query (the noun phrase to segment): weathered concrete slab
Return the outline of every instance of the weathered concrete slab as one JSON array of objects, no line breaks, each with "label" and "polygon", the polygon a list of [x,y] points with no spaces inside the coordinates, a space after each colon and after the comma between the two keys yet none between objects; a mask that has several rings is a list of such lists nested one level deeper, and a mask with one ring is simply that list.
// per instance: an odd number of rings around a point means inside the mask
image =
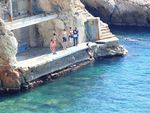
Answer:
[{"label": "weathered concrete slab", "polygon": [[[17,67],[28,68],[28,69],[23,75],[26,81],[27,82],[31,81],[35,79],[43,76],[44,75],[60,70],[65,68],[71,65],[73,65],[77,63],[85,61],[91,59],[88,57],[90,57],[87,51],[88,47],[85,42],[77,46],[71,47],[66,50],[62,50],[57,52],[57,54],[53,55],[52,53],[48,53],[38,56],[32,58],[32,57],[28,59],[28,58],[24,60],[18,62]],[[96,47],[96,43],[90,43],[88,44],[92,47]],[[40,51],[36,51],[37,53]],[[30,53],[33,54],[35,53]],[[28,57],[28,55],[26,56]]]},{"label": "weathered concrete slab", "polygon": [[119,39],[116,37],[114,37],[112,38],[99,40],[95,43],[97,43],[97,48],[95,54],[96,52],[97,57],[101,57],[116,56],[124,56],[129,52],[124,48],[126,47],[121,46],[119,43]]},{"label": "weathered concrete slab", "polygon": [[53,19],[57,18],[57,14],[49,14],[45,15],[43,14],[39,14],[39,15],[28,17],[15,20],[11,22],[6,22],[6,28],[10,30],[13,30],[25,27],[33,25],[39,23],[47,21]]},{"label": "weathered concrete slab", "polygon": [[106,43],[114,41],[118,41],[120,40],[116,37],[111,37],[113,38],[104,39],[96,41],[96,43]]},{"label": "weathered concrete slab", "polygon": [[106,47],[110,47],[119,46],[119,39],[116,37],[111,37],[113,38],[103,39],[96,41],[97,44],[102,44],[106,46]]}]

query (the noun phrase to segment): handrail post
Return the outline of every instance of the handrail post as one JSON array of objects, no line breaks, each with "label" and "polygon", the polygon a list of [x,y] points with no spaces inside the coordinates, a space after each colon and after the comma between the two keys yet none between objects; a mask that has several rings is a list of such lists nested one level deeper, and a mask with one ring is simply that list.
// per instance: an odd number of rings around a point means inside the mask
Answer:
[{"label": "handrail post", "polygon": [[12,0],[9,0],[9,14],[10,12],[9,19],[11,21],[13,21],[13,9],[12,4]]}]

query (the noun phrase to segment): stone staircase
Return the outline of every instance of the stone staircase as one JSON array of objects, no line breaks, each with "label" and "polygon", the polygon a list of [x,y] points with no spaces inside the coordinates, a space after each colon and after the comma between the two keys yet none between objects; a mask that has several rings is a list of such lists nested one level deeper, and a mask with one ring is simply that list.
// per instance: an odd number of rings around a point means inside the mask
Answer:
[{"label": "stone staircase", "polygon": [[114,34],[112,34],[107,24],[107,26],[105,25],[100,25],[100,39],[104,39],[116,37]]},{"label": "stone staircase", "polygon": [[[82,16],[88,20],[89,19],[95,19],[98,17],[95,17],[88,12],[85,8],[85,7],[81,2],[80,0],[76,0],[72,1],[72,6],[70,7],[73,7],[75,15],[77,13],[82,14]],[[98,18],[99,23],[98,27],[99,25],[99,34],[98,41],[101,40],[105,39],[114,38],[116,39],[117,37],[113,34],[111,32],[107,24],[100,20],[100,18]]]},{"label": "stone staircase", "polygon": [[82,4],[80,0],[74,0],[72,4],[72,5],[74,9],[74,11],[72,12],[82,14],[82,16],[86,17],[88,19],[93,19],[94,18],[93,15],[92,15],[86,10],[84,5]]}]

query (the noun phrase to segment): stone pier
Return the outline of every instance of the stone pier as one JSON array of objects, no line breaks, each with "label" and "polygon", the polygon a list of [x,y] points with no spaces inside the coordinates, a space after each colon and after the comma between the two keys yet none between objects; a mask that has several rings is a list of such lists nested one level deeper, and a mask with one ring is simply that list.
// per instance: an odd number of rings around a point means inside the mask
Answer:
[{"label": "stone pier", "polygon": [[[83,62],[91,59],[90,58],[88,51],[88,47],[85,42],[76,46],[68,48],[65,50],[61,50],[57,51],[57,54],[51,54],[49,48],[42,48],[41,50],[38,48],[34,48],[27,52],[19,55],[17,57],[18,61],[17,66],[17,68],[22,69],[23,72],[21,76],[23,81],[22,80],[22,84],[24,84],[32,81],[45,75],[52,73],[56,71],[62,70],[70,66],[72,66],[78,63]],[[90,47],[92,47],[94,51],[95,46],[96,48],[96,43],[89,43]]]}]

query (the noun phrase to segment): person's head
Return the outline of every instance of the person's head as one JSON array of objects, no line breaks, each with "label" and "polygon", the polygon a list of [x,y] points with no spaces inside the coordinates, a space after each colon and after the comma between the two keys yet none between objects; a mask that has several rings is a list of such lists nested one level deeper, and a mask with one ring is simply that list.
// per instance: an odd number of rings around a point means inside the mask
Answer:
[{"label": "person's head", "polygon": [[63,30],[66,31],[66,29]]},{"label": "person's head", "polygon": [[69,27],[70,30],[73,28]]},{"label": "person's head", "polygon": [[85,44],[88,46],[89,46],[89,43]]},{"label": "person's head", "polygon": [[75,30],[77,30],[77,27],[75,27]]},{"label": "person's head", "polygon": [[56,36],[56,33],[53,33],[53,36]]}]

